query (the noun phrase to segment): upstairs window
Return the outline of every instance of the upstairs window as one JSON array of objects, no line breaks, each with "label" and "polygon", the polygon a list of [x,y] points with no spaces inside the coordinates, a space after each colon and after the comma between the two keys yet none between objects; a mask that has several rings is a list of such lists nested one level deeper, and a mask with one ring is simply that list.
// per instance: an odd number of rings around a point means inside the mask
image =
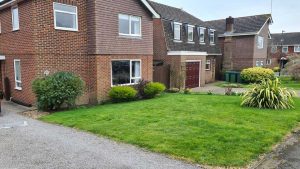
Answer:
[{"label": "upstairs window", "polygon": [[299,53],[300,51],[300,45],[296,46],[294,46],[294,51],[295,53]]},{"label": "upstairs window", "polygon": [[14,66],[15,82],[15,89],[20,90],[22,90],[21,73],[21,69],[20,60],[16,59],[14,61]]},{"label": "upstairs window", "polygon": [[188,40],[189,42],[193,42],[194,40],[194,26],[190,25],[188,25]]},{"label": "upstairs window", "polygon": [[277,51],[277,46],[272,46],[271,48],[271,52],[274,53],[278,52]]},{"label": "upstairs window", "polygon": [[183,24],[178,23],[174,23],[174,40],[181,41],[181,25]]},{"label": "upstairs window", "polygon": [[12,25],[13,31],[19,30],[19,13],[18,8],[16,5],[14,8],[13,6],[11,10],[12,12]]},{"label": "upstairs window", "polygon": [[215,42],[215,30],[210,29],[209,33],[210,39],[210,44],[214,44]]},{"label": "upstairs window", "polygon": [[141,17],[136,16],[132,16],[123,14],[119,14],[119,35],[134,36],[141,36]]},{"label": "upstairs window", "polygon": [[258,36],[257,41],[257,45],[258,49],[263,49],[264,47],[264,37]]},{"label": "upstairs window", "polygon": [[282,49],[282,53],[288,53],[288,46],[283,46]]},{"label": "upstairs window", "polygon": [[75,6],[68,5],[54,2],[54,19],[55,29],[73,31],[78,31],[78,18],[77,7]]},{"label": "upstairs window", "polygon": [[139,60],[114,60],[116,61],[112,61],[112,86],[121,85],[128,85],[137,84],[141,79],[141,61]]},{"label": "upstairs window", "polygon": [[200,43],[205,43],[205,28],[200,27],[199,30],[199,39]]}]

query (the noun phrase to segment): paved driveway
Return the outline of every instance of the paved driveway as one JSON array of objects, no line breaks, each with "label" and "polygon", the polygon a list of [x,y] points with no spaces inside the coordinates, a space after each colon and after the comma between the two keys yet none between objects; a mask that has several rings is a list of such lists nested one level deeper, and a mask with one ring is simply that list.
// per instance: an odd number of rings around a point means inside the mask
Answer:
[{"label": "paved driveway", "polygon": [[158,154],[145,151],[129,145],[117,143],[107,139],[95,136],[91,134],[76,131],[72,129],[44,123],[39,121],[27,118],[15,113],[26,110],[24,107],[15,105],[11,103],[4,103],[4,116],[0,118],[0,169],[38,169],[42,168],[57,169],[88,169],[92,168],[99,169],[147,169],[178,169],[182,168],[191,169],[198,168],[197,166],[191,165],[180,161],[174,160]]}]

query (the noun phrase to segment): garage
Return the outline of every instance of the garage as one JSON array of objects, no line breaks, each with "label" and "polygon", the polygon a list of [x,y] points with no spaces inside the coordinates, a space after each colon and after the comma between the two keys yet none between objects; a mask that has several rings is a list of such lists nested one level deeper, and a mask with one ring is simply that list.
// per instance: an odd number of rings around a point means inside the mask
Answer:
[{"label": "garage", "polygon": [[186,65],[186,80],[185,84],[186,88],[195,88],[200,86],[200,63],[199,61],[197,62],[187,62]]}]

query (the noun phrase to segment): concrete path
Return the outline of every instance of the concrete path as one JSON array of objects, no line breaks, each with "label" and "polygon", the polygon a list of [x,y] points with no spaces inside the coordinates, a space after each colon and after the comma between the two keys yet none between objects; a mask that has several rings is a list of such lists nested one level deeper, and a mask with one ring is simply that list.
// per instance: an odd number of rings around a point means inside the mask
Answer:
[{"label": "concrete path", "polygon": [[200,167],[175,160],[162,155],[145,151],[130,145],[117,143],[105,138],[97,137],[91,134],[77,131],[72,129],[44,123],[39,121],[27,118],[17,114],[17,112],[21,112],[27,110],[24,107],[13,104],[9,102],[5,102],[3,107],[4,111],[4,115],[0,119],[0,169],[39,169],[43,168],[52,169],[135,169],[194,169]]}]

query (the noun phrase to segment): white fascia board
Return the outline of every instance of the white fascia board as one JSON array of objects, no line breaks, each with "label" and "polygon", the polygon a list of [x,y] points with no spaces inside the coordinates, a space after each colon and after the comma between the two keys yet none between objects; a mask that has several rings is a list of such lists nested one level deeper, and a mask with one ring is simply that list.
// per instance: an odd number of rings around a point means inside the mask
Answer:
[{"label": "white fascia board", "polygon": [[257,32],[249,32],[247,33],[229,33],[221,34],[217,37],[226,37],[241,36],[246,36],[257,35]]},{"label": "white fascia board", "polygon": [[211,56],[212,55],[216,55],[221,56],[223,54],[221,53],[209,53],[206,55]]},{"label": "white fascia board", "polygon": [[203,52],[191,51],[170,51],[166,54],[169,56],[184,56],[182,55],[187,56],[207,56],[207,52]]},{"label": "white fascia board", "polygon": [[148,0],[141,0],[141,1],[146,7],[153,15],[153,18],[160,18],[160,16],[152,7],[147,1]]}]

